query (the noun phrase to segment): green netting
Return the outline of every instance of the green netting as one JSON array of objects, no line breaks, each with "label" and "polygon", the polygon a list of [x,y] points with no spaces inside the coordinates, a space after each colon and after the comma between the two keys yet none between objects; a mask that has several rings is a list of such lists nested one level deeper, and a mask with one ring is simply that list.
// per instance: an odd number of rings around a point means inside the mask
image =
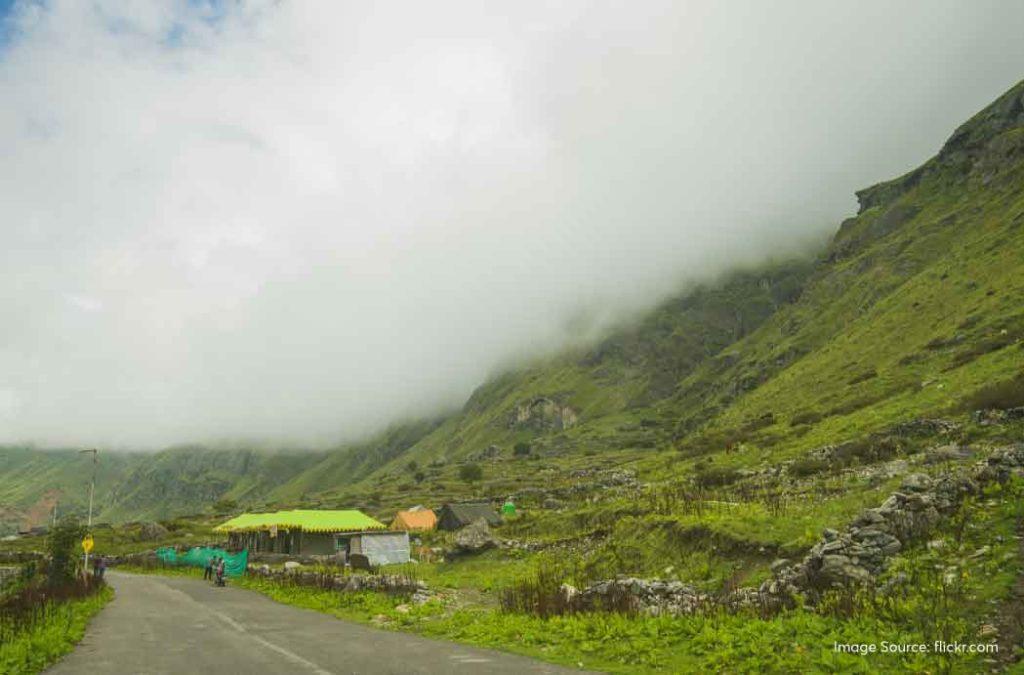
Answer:
[{"label": "green netting", "polygon": [[172,546],[156,549],[156,557],[168,565],[200,567],[205,568],[208,562],[215,557],[223,557],[225,564],[225,575],[231,577],[240,577],[247,569],[248,553],[245,549],[238,553],[229,553],[223,549],[214,547],[195,547],[184,553],[179,553]]}]

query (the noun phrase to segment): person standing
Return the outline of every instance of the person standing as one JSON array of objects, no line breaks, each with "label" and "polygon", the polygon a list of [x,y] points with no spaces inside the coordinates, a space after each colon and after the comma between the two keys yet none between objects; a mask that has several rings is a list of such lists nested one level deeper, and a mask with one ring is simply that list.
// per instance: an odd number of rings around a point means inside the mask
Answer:
[{"label": "person standing", "polygon": [[223,557],[219,558],[216,570],[216,586],[225,586],[224,576],[225,572],[225,563]]},{"label": "person standing", "polygon": [[204,580],[211,580],[213,575],[213,569],[215,560],[215,556],[210,556],[207,560],[204,571]]}]

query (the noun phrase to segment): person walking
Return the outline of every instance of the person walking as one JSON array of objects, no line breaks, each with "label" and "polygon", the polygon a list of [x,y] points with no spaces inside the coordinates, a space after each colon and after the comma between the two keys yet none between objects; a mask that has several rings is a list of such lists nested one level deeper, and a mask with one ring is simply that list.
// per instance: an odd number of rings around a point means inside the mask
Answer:
[{"label": "person walking", "polygon": [[96,575],[101,582],[104,578],[104,576],[107,565],[107,563],[104,556],[97,556]]}]

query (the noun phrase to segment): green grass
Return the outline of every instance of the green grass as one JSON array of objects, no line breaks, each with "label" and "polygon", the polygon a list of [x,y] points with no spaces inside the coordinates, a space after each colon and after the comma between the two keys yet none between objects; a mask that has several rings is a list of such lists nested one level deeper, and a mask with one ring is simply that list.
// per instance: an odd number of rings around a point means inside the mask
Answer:
[{"label": "green grass", "polygon": [[71,651],[82,638],[90,620],[114,595],[112,589],[105,587],[91,597],[59,604],[47,616],[47,620],[39,623],[29,630],[19,634],[9,641],[0,644],[0,672],[11,675],[38,673]]}]

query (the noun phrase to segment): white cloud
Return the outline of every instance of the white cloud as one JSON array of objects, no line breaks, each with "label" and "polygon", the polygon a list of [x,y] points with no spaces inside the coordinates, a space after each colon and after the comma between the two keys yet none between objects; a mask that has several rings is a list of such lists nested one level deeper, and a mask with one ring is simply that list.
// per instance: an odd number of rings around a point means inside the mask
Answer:
[{"label": "white cloud", "polygon": [[570,315],[607,316],[650,304],[684,279],[699,278],[819,236],[852,208],[851,190],[904,171],[930,155],[953,127],[1020,77],[1019,10],[1004,4],[774,4],[769,8],[743,3],[543,4],[242,2],[55,2],[16,9],[13,36],[0,50],[0,308],[4,329],[0,342],[0,439],[152,446],[183,440],[250,437],[318,443],[361,434],[394,419],[459,403],[492,368],[522,354],[563,345]]}]

